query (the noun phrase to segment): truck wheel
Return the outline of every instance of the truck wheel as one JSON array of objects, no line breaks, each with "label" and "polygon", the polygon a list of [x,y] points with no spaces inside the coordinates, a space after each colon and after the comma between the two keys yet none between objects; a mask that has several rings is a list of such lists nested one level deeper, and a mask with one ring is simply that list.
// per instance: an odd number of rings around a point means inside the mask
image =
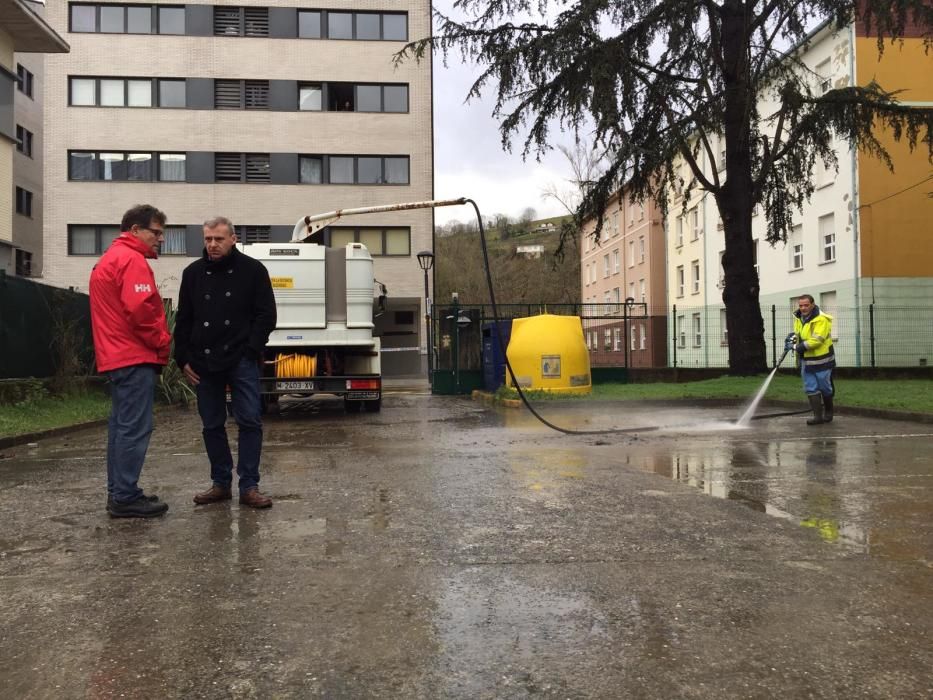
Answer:
[{"label": "truck wheel", "polygon": [[351,414],[359,413],[362,406],[363,402],[359,401],[352,401],[344,398],[344,407],[346,413]]},{"label": "truck wheel", "polygon": [[381,398],[374,400],[368,400],[364,402],[365,406],[367,412],[372,413],[379,412],[381,409]]}]

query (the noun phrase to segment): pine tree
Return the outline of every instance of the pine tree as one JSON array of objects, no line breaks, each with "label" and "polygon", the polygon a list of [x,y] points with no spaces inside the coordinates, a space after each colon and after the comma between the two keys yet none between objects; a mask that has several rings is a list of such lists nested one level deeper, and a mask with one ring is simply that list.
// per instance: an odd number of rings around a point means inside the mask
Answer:
[{"label": "pine tree", "polygon": [[[891,166],[889,155],[875,135],[880,127],[933,155],[933,108],[899,105],[894,94],[875,84],[839,87],[823,93],[790,49],[806,46],[811,28],[823,19],[841,30],[857,18],[877,37],[880,52],[887,40],[901,38],[908,24],[921,29],[928,50],[933,43],[933,4],[928,0],[500,0],[457,0],[453,6],[470,19],[461,22],[437,13],[437,35],[408,45],[396,58],[421,57],[435,47],[447,58],[452,50],[483,67],[469,94],[474,98],[493,84],[496,92],[495,116],[500,119],[504,144],[527,128],[522,155],[549,148],[550,129],[556,124],[577,131],[592,128],[597,148],[609,154],[609,167],[587,190],[576,219],[597,218],[599,236],[605,204],[620,182],[626,182],[635,199],[657,198],[666,212],[668,191],[683,190],[686,201],[695,187],[711,193],[719,207],[725,235],[723,300],[727,310],[730,372],[737,374],[759,373],[766,368],[766,351],[752,241],[752,214],[756,205],[763,205],[767,221],[767,241],[786,241],[793,214],[810,199],[816,158],[834,168],[833,138],[839,137]],[[700,152],[714,162],[714,146],[718,137],[725,138],[725,174],[700,170]],[[774,114],[759,114],[759,96],[774,93],[780,106]],[[684,178],[671,164],[682,157],[692,176]]]}]

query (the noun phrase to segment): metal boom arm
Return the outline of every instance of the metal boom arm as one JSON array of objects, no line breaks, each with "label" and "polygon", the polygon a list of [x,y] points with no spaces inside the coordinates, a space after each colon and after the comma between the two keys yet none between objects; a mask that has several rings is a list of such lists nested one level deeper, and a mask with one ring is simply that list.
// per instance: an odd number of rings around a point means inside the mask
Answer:
[{"label": "metal boom arm", "polygon": [[466,198],[443,200],[431,200],[416,202],[387,205],[341,209],[330,212],[303,217],[295,225],[291,240],[293,242],[305,242],[315,233],[343,217],[362,214],[405,210],[460,205],[467,203]]}]

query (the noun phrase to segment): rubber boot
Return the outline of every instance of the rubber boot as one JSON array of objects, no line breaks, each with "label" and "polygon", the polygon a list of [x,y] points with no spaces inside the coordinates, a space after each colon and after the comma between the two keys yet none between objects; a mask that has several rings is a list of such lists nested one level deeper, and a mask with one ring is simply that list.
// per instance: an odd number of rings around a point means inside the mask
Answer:
[{"label": "rubber boot", "polygon": [[808,398],[811,409],[813,412],[813,418],[807,420],[807,425],[817,425],[822,424],[825,422],[823,410],[822,395],[818,393],[816,394],[809,394]]},{"label": "rubber boot", "polygon": [[833,413],[834,407],[833,400],[833,396],[822,395],[824,410],[824,422],[828,423],[832,422],[833,418]]}]

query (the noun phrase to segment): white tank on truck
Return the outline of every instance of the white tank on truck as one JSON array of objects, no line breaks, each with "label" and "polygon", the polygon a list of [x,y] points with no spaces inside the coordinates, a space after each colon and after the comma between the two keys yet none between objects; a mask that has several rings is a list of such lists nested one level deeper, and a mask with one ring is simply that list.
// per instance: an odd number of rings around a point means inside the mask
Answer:
[{"label": "white tank on truck", "polygon": [[385,287],[375,280],[373,259],[362,243],[350,243],[343,247],[332,248],[310,241],[314,234],[341,218],[351,215],[463,204],[465,199],[430,201],[339,210],[302,218],[296,225],[290,243],[257,243],[241,245],[241,251],[262,262],[270,274],[277,307],[277,323],[264,351],[261,387],[264,407],[274,406],[282,395],[308,396],[327,394],[342,397],[347,412],[357,412],[362,408],[374,412],[381,410],[382,392],[380,341],[374,334],[374,310],[386,304]]}]

